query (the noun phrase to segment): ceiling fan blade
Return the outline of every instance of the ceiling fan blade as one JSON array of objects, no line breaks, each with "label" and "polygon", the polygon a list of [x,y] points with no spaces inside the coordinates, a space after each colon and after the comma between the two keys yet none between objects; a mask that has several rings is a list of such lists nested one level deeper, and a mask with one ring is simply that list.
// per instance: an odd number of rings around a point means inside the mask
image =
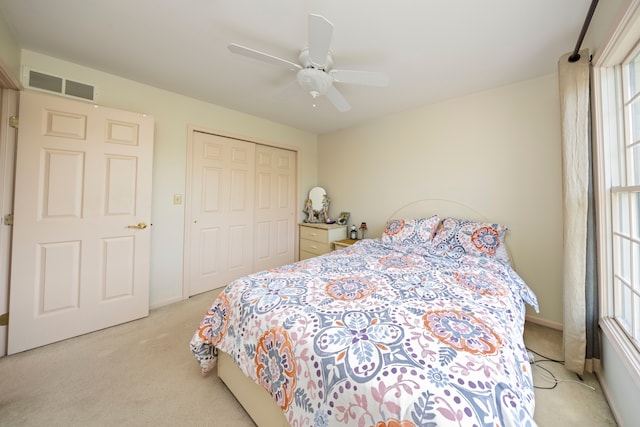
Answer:
[{"label": "ceiling fan blade", "polygon": [[237,44],[232,43],[227,46],[229,50],[233,53],[242,55],[247,57],[290,69],[290,70],[295,71],[302,69],[300,65],[287,60],[270,55],[247,47],[242,46]]},{"label": "ceiling fan blade", "polygon": [[332,70],[328,72],[333,78],[335,82],[342,83],[364,85],[382,87],[388,86],[389,82],[389,78],[386,73],[349,70]]},{"label": "ceiling fan blade", "polygon": [[322,16],[319,15],[309,14],[308,30],[309,60],[311,61],[312,65],[323,70],[326,64],[334,28],[333,24]]},{"label": "ceiling fan blade", "polygon": [[341,112],[345,112],[350,110],[351,106],[346,99],[334,86],[330,86],[326,94],[327,97],[337,109]]}]

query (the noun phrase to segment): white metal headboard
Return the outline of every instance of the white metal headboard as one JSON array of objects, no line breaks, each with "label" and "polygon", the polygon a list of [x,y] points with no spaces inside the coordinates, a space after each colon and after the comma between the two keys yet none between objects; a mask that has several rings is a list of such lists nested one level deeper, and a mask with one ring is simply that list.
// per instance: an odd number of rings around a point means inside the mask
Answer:
[{"label": "white metal headboard", "polygon": [[389,220],[397,218],[417,218],[429,216],[437,214],[441,217],[451,217],[463,219],[467,219],[476,221],[491,222],[487,217],[475,209],[463,203],[451,200],[443,199],[422,199],[410,202],[401,207],[390,215]]}]

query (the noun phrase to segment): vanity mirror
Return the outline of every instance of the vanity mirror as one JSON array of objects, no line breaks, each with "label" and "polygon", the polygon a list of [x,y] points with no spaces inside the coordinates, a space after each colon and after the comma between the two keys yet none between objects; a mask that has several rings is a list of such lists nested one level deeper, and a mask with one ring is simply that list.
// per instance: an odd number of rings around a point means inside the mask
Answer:
[{"label": "vanity mirror", "polygon": [[330,201],[324,188],[320,187],[313,187],[309,192],[307,203],[306,201],[304,212],[308,215],[304,222],[311,223],[326,223],[329,219],[329,209]]}]

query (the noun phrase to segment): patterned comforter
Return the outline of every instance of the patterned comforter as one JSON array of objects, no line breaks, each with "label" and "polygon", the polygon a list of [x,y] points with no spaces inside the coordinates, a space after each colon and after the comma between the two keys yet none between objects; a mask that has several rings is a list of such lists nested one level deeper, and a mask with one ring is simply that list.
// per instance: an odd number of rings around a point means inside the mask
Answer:
[{"label": "patterned comforter", "polygon": [[205,373],[214,367],[218,350],[228,353],[246,375],[265,388],[281,408],[292,426],[493,426],[534,426],[534,392],[529,361],[522,337],[526,302],[538,309],[535,295],[509,265],[488,258],[465,256],[457,260],[432,255],[418,247],[385,245],[379,239],[370,239],[332,253],[244,277],[231,283],[215,300],[192,339],[191,349]]}]

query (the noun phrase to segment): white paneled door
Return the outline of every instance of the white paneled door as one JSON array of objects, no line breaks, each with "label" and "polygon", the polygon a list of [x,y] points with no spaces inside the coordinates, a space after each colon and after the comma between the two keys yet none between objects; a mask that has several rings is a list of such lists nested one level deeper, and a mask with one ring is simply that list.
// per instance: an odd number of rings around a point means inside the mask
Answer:
[{"label": "white paneled door", "polygon": [[17,148],[8,348],[10,354],[136,319],[148,315],[151,183],[154,121],[145,115],[106,108],[63,98],[22,91],[20,102],[20,122]]},{"label": "white paneled door", "polygon": [[261,145],[256,146],[256,185],[255,208],[254,272],[290,263],[294,261],[296,220],[295,209],[295,201],[296,153],[290,150]]},{"label": "white paneled door", "polygon": [[295,234],[296,152],[288,150],[203,132],[193,131],[191,146],[191,158],[188,200],[187,236],[185,248],[186,293],[190,296],[224,286],[233,280],[253,272],[293,262],[295,251]]},{"label": "white paneled door", "polygon": [[191,183],[189,202],[189,244],[186,255],[189,276],[188,281],[189,295],[193,295],[226,285],[229,281],[252,272],[253,212],[253,206],[255,171],[255,144],[249,142],[196,131],[193,135],[192,146]]}]

